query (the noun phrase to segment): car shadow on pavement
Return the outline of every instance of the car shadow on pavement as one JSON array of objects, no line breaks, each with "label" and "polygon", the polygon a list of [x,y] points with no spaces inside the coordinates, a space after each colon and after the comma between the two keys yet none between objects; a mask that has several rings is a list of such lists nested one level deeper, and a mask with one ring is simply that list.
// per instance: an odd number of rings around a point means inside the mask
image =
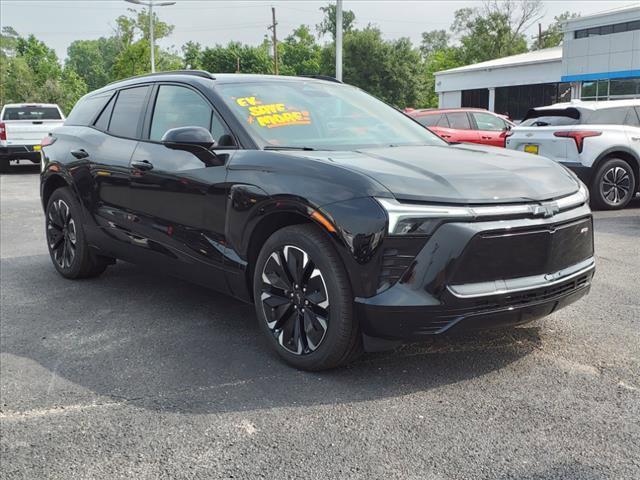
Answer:
[{"label": "car shadow on pavement", "polygon": [[[350,366],[323,373],[300,372],[283,364],[261,336],[252,307],[203,288],[179,280],[150,273],[136,266],[120,262],[96,280],[70,281],[58,276],[46,255],[2,259],[2,321],[1,352],[31,359],[51,373],[22,381],[34,383],[38,395],[50,395],[53,403],[64,403],[64,392],[75,389],[148,409],[186,413],[208,413],[355,402],[405,395],[466,381],[504,369],[540,346],[541,341],[535,326],[462,336],[435,338],[423,344],[405,346],[391,352],[367,354]],[[18,410],[21,405],[11,405],[11,392],[5,392],[7,408]],[[63,385],[58,391],[50,386],[55,374]]]}]

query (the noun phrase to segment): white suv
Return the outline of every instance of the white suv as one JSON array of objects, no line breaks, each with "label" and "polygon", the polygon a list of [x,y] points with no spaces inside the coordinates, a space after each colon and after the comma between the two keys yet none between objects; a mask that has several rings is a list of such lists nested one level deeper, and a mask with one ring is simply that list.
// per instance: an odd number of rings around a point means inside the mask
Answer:
[{"label": "white suv", "polygon": [[575,172],[590,189],[593,207],[604,209],[616,209],[625,207],[640,189],[640,99],[611,101],[563,103],[529,110],[521,124],[513,128],[506,139],[506,148],[542,155],[561,163]]}]

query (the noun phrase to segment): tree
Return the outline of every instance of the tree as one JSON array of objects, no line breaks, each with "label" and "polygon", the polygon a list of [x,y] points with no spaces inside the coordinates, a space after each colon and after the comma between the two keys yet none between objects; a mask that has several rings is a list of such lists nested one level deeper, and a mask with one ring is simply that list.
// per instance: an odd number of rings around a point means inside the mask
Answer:
[{"label": "tree", "polygon": [[451,30],[459,36],[464,64],[475,63],[525,52],[528,50],[527,44],[524,32],[532,23],[539,19],[541,4],[539,0],[518,2],[511,0],[486,2],[483,9],[473,8],[465,8],[457,10],[454,15],[454,21]]},{"label": "tree", "polygon": [[435,30],[422,33],[422,40],[420,48],[421,53],[425,58],[432,54],[433,52],[447,48],[450,40],[450,34],[445,30]]},{"label": "tree", "polygon": [[231,42],[226,46],[218,45],[206,48],[202,51],[201,60],[201,64],[204,69],[211,72],[224,73],[232,73],[236,72],[239,64],[241,73],[256,73],[267,74],[272,72],[273,63],[266,43],[256,47],[242,44],[238,42]]},{"label": "tree", "polygon": [[[147,10],[137,11],[129,9],[129,15],[121,15],[116,20],[116,28],[115,37],[120,49],[113,66],[113,75],[116,79],[146,73],[151,70],[150,57],[149,14]],[[171,34],[174,26],[159,20],[156,13],[154,13],[154,39],[159,40]],[[181,62],[176,63],[176,59],[156,46],[157,66],[159,70],[165,69],[169,66],[179,65]]]},{"label": "tree", "polygon": [[[332,3],[319,9],[325,14],[323,20],[316,27],[319,34],[323,36],[330,32],[332,40],[335,40],[336,34],[336,5]],[[349,10],[343,10],[342,14],[343,20],[343,33],[352,32],[355,21],[355,15],[353,11]]]},{"label": "tree", "polygon": [[440,71],[458,67],[465,63],[461,60],[462,54],[461,49],[454,47],[447,47],[433,52],[428,57],[425,70],[425,93],[422,100],[422,107],[429,107],[434,108],[438,106],[438,95],[435,90],[435,73]]},{"label": "tree", "polygon": [[311,75],[320,73],[321,49],[307,26],[301,25],[290,35],[286,37],[284,41],[279,44],[280,72],[285,75]]},{"label": "tree", "polygon": [[535,50],[557,46],[562,42],[564,34],[563,35],[562,27],[563,23],[570,19],[579,17],[579,14],[574,13],[566,12],[554,17],[554,21],[547,29],[543,31],[541,37],[536,37],[531,50]]},{"label": "tree", "polygon": [[116,37],[101,38],[94,40],[78,40],[71,43],[67,50],[67,58],[65,64],[65,68],[69,68],[78,74],[85,82],[89,90],[94,90],[99,88],[114,80],[113,69],[117,57],[120,52],[120,43]]},{"label": "tree", "polygon": [[202,69],[202,48],[200,43],[190,41],[182,46],[183,60],[183,67],[187,69]]}]

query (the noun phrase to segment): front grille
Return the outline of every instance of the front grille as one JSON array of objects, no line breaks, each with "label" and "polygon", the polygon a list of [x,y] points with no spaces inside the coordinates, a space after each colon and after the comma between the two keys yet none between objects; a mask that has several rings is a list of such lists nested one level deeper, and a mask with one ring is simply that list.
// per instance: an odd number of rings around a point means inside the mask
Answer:
[{"label": "front grille", "polygon": [[590,217],[566,223],[526,229],[480,233],[471,240],[461,256],[449,281],[453,284],[477,283],[499,279],[507,279],[539,275],[559,271],[593,256],[593,234],[592,221]]},{"label": "front grille", "polygon": [[473,301],[469,308],[486,310],[490,309],[506,307],[516,307],[549,300],[569,294],[589,284],[592,273],[585,273],[585,274],[561,283],[546,287],[542,287],[535,289],[512,293],[495,298],[479,299]]}]

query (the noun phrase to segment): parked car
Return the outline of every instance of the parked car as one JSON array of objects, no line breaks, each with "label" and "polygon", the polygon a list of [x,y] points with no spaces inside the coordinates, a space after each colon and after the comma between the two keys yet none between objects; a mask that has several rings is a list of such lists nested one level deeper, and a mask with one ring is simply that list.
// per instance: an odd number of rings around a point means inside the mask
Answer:
[{"label": "parked car", "polygon": [[504,116],[483,109],[467,108],[457,108],[455,109],[427,109],[407,110],[406,113],[427,128],[449,142],[465,142],[504,147],[507,132],[515,125]]},{"label": "parked car", "polygon": [[625,207],[640,189],[640,99],[608,101],[566,103],[532,109],[527,114],[522,123],[510,132],[506,144],[507,148],[542,155],[560,163],[574,171],[590,189],[592,203],[598,209],[617,209]]},{"label": "parked car", "polygon": [[9,167],[11,161],[29,160],[33,163],[40,163],[40,143],[43,137],[56,128],[63,125],[64,116],[60,108],[54,104],[5,104],[0,113],[0,171],[6,171]]},{"label": "parked car", "polygon": [[520,324],[552,313],[587,294],[594,271],[592,224],[585,186],[571,172],[552,161],[478,145],[450,145],[393,108],[354,87],[321,79],[186,71],[147,75],[111,84],[80,99],[61,128],[43,142],[42,202],[45,212],[47,246],[54,266],[62,276],[74,279],[97,276],[118,258],[176,275],[255,304],[258,323],[270,345],[289,363],[301,369],[317,370],[343,365],[363,350],[377,350],[448,331]]}]

